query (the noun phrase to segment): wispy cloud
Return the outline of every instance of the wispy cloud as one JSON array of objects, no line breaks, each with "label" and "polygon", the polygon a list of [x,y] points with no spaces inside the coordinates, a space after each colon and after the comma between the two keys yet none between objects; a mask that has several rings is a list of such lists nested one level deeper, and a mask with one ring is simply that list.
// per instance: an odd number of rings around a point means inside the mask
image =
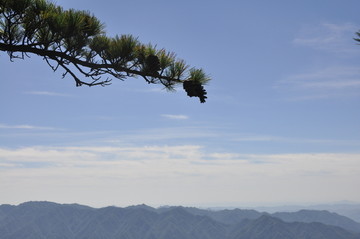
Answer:
[{"label": "wispy cloud", "polygon": [[352,140],[330,139],[318,139],[304,138],[286,137],[267,135],[261,135],[251,134],[245,135],[239,134],[241,135],[233,135],[232,138],[233,141],[239,141],[250,142],[254,141],[271,142],[289,143],[294,144],[319,144],[346,145],[359,145],[360,147],[360,141],[356,140]]},{"label": "wispy cloud", "polygon": [[0,122],[0,129],[16,129],[33,130],[56,130],[56,128],[50,127],[38,126],[23,124],[25,125],[15,125],[1,124]]},{"label": "wispy cloud", "polygon": [[13,168],[17,167],[21,167],[22,166],[18,164],[8,163],[0,163],[0,169],[3,168],[7,167],[11,168],[9,167]]},{"label": "wispy cloud", "polygon": [[71,95],[60,93],[45,91],[28,91],[30,92],[26,92],[26,94],[36,95],[49,96],[55,96],[66,97],[70,97]]},{"label": "wispy cloud", "polygon": [[178,114],[180,115],[168,114],[162,114],[161,116],[168,119],[181,120],[185,120],[190,118],[186,115]]},{"label": "wispy cloud", "polygon": [[355,33],[358,29],[357,25],[350,23],[337,24],[331,23],[323,23],[318,25],[312,26],[306,26],[299,32],[297,37],[293,41],[294,44],[309,47],[316,48],[314,49],[329,51],[339,53],[359,53],[358,48],[353,40]]},{"label": "wispy cloud", "polygon": [[360,87],[360,67],[338,66],[333,66],[335,67],[330,67],[322,69],[316,70],[318,71],[308,73],[295,75],[291,76],[285,81],[282,83],[287,83],[292,84],[297,87],[306,88],[326,88],[341,89],[349,87],[349,88],[356,87]]},{"label": "wispy cloud", "polygon": [[335,66],[331,67],[328,67],[305,73],[288,76],[285,80],[279,81],[276,88],[289,90],[298,92],[299,95],[292,95],[292,99],[303,100],[323,99],[354,96],[358,96],[358,90],[360,87],[360,68],[356,66]]},{"label": "wispy cloud", "polygon": [[344,63],[344,58],[355,58],[360,56],[360,48],[353,39],[358,28],[355,24],[349,23],[323,23],[317,25],[305,26],[299,32],[293,41],[294,45],[312,48],[327,53],[323,58],[323,63],[330,62],[324,57],[329,57],[329,54],[335,54],[334,60],[331,64],[311,69],[297,74],[291,75],[282,80],[277,82],[276,88],[284,90],[284,94],[291,93],[287,100],[295,101],[316,100],[339,98],[348,98],[359,97],[360,79],[360,67]]},{"label": "wispy cloud", "polygon": [[244,141],[248,142],[255,141],[287,141],[288,139],[280,137],[275,136],[263,135],[253,135],[249,134],[247,135],[239,135],[234,137],[234,141]]}]

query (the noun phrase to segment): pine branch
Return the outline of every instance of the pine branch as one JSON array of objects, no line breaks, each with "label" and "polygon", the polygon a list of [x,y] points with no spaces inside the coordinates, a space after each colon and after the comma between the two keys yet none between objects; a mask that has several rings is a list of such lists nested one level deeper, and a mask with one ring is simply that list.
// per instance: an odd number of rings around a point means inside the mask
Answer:
[{"label": "pine branch", "polygon": [[[77,86],[85,85],[90,86],[100,85],[104,86],[110,84],[111,79],[101,80],[106,75],[122,80],[126,77],[141,76],[148,84],[160,84],[173,91],[175,85],[182,84],[189,96],[198,96],[203,104],[206,98],[206,92],[203,85],[211,79],[201,70],[192,68],[188,71],[189,67],[183,60],[177,60],[175,54],[162,50],[157,50],[155,46],[141,44],[138,39],[130,35],[124,35],[111,38],[104,35],[104,25],[97,19],[86,11],[65,10],[46,0],[0,0],[0,50],[8,53],[11,61],[15,58],[23,59],[30,54],[40,55],[55,72],[61,67],[65,72],[63,76],[70,75],[74,80]],[[78,75],[91,79],[90,81],[82,81]],[[54,61],[56,66],[52,65],[50,61]],[[20,52],[20,56],[14,54]]]}]

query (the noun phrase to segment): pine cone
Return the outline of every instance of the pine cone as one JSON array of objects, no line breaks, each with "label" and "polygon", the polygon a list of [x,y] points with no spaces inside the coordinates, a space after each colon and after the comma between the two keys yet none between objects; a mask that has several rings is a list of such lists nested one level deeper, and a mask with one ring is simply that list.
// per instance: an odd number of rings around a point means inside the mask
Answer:
[{"label": "pine cone", "polygon": [[207,93],[203,86],[198,82],[189,80],[183,82],[183,87],[189,97],[199,97],[201,103],[205,103],[206,101],[207,96],[206,95]]},{"label": "pine cone", "polygon": [[155,74],[161,69],[160,65],[160,61],[158,57],[154,55],[149,55],[146,59],[146,67],[147,71],[151,74]]}]

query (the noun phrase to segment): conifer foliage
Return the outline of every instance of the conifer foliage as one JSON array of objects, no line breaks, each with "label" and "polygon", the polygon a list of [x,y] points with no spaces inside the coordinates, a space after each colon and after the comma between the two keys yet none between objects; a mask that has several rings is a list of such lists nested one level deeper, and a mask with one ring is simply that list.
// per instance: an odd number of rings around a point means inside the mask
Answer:
[{"label": "conifer foliage", "polygon": [[211,79],[200,69],[190,68],[183,60],[177,59],[175,54],[164,49],[158,49],[152,45],[139,42],[137,38],[130,35],[124,35],[112,37],[106,36],[103,25],[98,19],[88,12],[71,9],[66,10],[47,0],[0,0],[0,51],[7,52],[11,60],[18,58],[23,59],[31,54],[40,55],[55,72],[59,69],[64,70],[63,77],[68,75],[74,79],[77,86],[88,85],[86,86],[109,85],[113,77],[122,80],[128,77],[142,77],[148,84],[159,84],[170,90],[174,90],[177,85],[182,84],[189,97],[199,97],[201,103],[205,102],[206,92],[203,86]]},{"label": "conifer foliage", "polygon": [[357,36],[358,37],[359,37],[359,38],[355,38],[354,39],[355,41],[360,42],[360,36],[360,31],[359,31],[355,33]]}]

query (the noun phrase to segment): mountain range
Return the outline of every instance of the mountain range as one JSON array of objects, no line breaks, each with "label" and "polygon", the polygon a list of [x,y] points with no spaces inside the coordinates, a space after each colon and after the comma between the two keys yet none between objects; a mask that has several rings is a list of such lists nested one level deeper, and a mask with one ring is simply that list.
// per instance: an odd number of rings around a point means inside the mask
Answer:
[{"label": "mountain range", "polygon": [[188,207],[166,207],[154,208],[144,205],[131,206],[126,208],[114,207],[96,208],[75,204],[60,204],[49,202],[27,202],[17,206],[9,205],[0,205],[0,239],[38,239],[42,238],[51,239],[113,239],[117,238],[126,239],[283,239],[360,239],[360,224],[346,217],[326,211],[305,210],[289,213],[263,213],[253,210],[243,210],[239,209],[227,210],[210,210]]},{"label": "mountain range", "polygon": [[[277,212],[294,212],[305,209],[310,210],[327,210],[327,211],[336,213],[347,217],[355,221],[360,222],[360,204],[352,202],[348,202],[344,201],[345,202],[341,202],[330,204],[326,204],[304,205],[295,205],[262,207],[253,207],[252,209],[259,211],[272,213]],[[222,208],[217,208],[220,209]]]}]

